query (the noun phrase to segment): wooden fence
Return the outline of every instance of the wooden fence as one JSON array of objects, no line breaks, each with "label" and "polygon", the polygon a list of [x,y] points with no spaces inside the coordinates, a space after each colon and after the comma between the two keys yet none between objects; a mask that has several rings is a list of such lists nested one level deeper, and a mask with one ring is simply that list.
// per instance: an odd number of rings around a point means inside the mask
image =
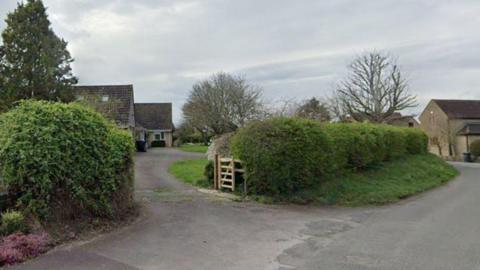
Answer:
[{"label": "wooden fence", "polygon": [[[214,183],[214,189],[220,190],[223,189],[230,189],[232,192],[235,191],[236,183],[236,176],[239,174],[243,174],[244,170],[242,166],[242,162],[233,158],[226,158],[216,155],[215,158]],[[244,178],[244,192],[246,195],[247,191],[246,180]]]}]

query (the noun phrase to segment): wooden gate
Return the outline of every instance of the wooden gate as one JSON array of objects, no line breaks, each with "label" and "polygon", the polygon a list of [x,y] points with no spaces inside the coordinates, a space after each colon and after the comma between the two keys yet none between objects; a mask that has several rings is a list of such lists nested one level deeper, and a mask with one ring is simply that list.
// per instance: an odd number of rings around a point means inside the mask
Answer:
[{"label": "wooden gate", "polygon": [[[215,163],[214,188],[219,190],[224,188],[226,189],[230,189],[231,191],[235,191],[236,181],[236,175],[245,173],[242,167],[242,162],[233,158],[223,158],[216,155],[215,158]],[[246,193],[247,189],[246,188],[246,182],[244,178],[244,192]]]}]

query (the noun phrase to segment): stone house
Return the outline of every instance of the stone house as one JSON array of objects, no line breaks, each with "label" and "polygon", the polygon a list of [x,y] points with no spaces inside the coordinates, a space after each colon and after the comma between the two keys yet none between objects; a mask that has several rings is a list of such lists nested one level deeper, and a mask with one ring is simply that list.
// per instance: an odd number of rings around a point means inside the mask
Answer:
[{"label": "stone house", "polygon": [[168,147],[172,146],[172,135],[173,131],[172,112],[172,103],[155,103],[147,104],[143,103],[135,104],[134,99],[134,92],[133,85],[96,85],[94,86],[74,86],[74,93],[77,101],[84,103],[92,107],[109,119],[113,121],[121,128],[130,130],[136,141],[147,141],[148,146],[151,146],[154,141],[162,142],[160,144]]},{"label": "stone house", "polygon": [[441,156],[459,160],[465,152],[469,152],[470,144],[474,141],[480,139],[480,100],[443,100],[435,99],[430,101],[420,116],[421,128],[426,132],[429,137],[429,147],[431,152]]}]

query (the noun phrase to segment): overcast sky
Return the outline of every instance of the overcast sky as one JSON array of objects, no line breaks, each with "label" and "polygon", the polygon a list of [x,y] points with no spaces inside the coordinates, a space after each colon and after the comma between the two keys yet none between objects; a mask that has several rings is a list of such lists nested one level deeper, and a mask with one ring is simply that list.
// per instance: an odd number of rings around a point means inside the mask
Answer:
[{"label": "overcast sky", "polygon": [[[264,98],[269,101],[293,98],[301,99],[329,94],[337,81],[345,75],[348,62],[356,55],[374,49],[388,52],[395,56],[409,79],[411,92],[417,95],[421,106],[413,111],[419,113],[430,98],[480,98],[480,0],[364,0],[243,0],[239,1],[215,0],[100,0],[44,0],[55,32],[69,42],[69,49],[75,59],[74,71],[82,84],[134,84],[136,102],[174,102],[174,121],[181,119],[181,108],[193,84],[215,72],[224,71],[242,75],[264,89]],[[4,28],[3,20],[8,12],[14,10],[17,0],[0,0],[0,29]]]}]

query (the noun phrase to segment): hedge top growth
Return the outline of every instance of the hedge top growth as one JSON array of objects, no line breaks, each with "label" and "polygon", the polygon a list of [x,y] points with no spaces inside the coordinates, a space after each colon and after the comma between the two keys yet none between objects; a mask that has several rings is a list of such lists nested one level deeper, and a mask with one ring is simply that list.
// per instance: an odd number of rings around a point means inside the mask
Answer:
[{"label": "hedge top growth", "polygon": [[29,211],[42,218],[58,218],[69,219],[84,216],[116,217],[132,204],[133,182],[133,141],[130,133],[118,129],[99,114],[78,104],[65,104],[40,101],[22,101],[16,108],[0,116],[0,172],[10,197],[16,201],[19,208]]},{"label": "hedge top growth", "polygon": [[421,154],[427,152],[428,138],[423,132],[417,129],[360,123],[348,124],[324,124],[314,121],[293,118],[277,118],[252,123],[241,129],[233,139],[233,153],[235,157],[241,159],[245,165],[247,182],[251,193],[273,196],[290,196],[295,193],[318,184],[331,178],[331,176],[345,171],[363,169],[385,161],[396,159],[408,154]]}]

